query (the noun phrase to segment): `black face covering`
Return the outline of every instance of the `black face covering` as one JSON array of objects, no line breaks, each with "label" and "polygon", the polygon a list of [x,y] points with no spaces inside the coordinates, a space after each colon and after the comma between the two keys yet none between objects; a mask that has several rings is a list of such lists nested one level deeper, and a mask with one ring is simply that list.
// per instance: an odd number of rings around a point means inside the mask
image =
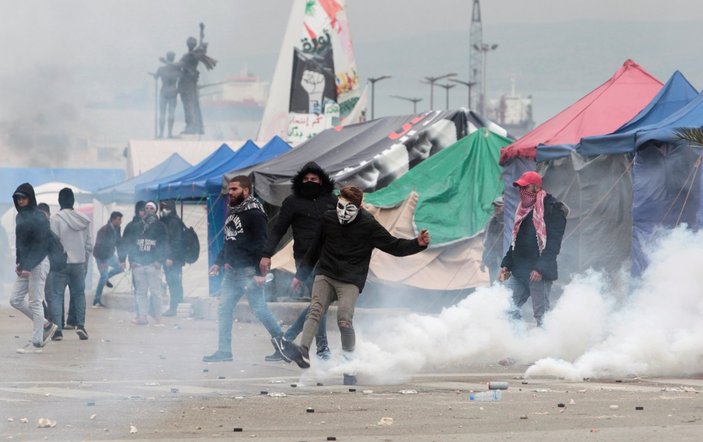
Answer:
[{"label": "black face covering", "polygon": [[303,182],[301,186],[301,195],[307,198],[315,198],[320,195],[322,187],[320,183],[309,181],[307,182]]}]

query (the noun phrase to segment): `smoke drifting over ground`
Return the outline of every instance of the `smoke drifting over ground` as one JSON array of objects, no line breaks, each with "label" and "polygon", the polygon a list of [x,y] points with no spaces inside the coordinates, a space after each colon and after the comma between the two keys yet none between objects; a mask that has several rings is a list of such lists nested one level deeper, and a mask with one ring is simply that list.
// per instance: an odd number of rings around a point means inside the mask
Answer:
[{"label": "smoke drifting over ground", "polygon": [[[365,383],[395,383],[405,381],[423,368],[468,364],[495,363],[504,358],[512,358],[519,364],[535,363],[526,371],[526,376],[547,375],[577,380],[586,377],[614,378],[630,375],[687,375],[701,371],[703,357],[703,273],[698,270],[703,259],[703,235],[679,229],[667,234],[650,254],[650,268],[629,295],[613,291],[600,274],[590,273],[576,277],[566,287],[561,297],[545,317],[544,328],[536,328],[524,321],[511,321],[508,316],[511,293],[500,285],[480,289],[459,303],[434,316],[417,314],[380,321],[358,334],[356,360],[319,366],[317,375],[357,372]],[[531,320],[531,309],[527,309],[526,319]]]}]

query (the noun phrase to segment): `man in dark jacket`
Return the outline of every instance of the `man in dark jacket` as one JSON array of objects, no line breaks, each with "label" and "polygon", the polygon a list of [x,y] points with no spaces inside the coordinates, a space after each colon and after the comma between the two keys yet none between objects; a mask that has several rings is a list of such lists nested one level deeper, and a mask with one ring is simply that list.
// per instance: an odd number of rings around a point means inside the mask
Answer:
[{"label": "man in dark jacket", "polygon": [[124,264],[120,264],[117,258],[116,252],[121,239],[121,226],[123,215],[121,212],[115,211],[111,213],[108,223],[98,230],[94,247],[93,252],[100,274],[93,303],[93,308],[104,308],[105,306],[102,300],[102,293],[105,286],[112,287],[112,285],[109,281],[110,278],[124,271]]},{"label": "man in dark jacket", "polygon": [[[293,252],[297,270],[305,254],[312,244],[319,228],[323,214],[327,211],[334,210],[338,198],[333,194],[334,184],[331,178],[314,162],[309,162],[292,178],[292,188],[293,194],[287,197],[283,202],[275,223],[271,228],[267,242],[262,253],[263,257],[260,262],[260,269],[262,274],[266,274],[270,270],[271,259],[281,239],[291,226],[293,235]],[[317,347],[317,354],[320,359],[330,359],[326,330],[326,317],[322,316],[316,337]],[[282,338],[289,342],[294,341],[302,330],[309,309],[309,305],[288,329]],[[271,355],[266,357],[266,361],[276,361],[282,359],[280,352],[276,351]],[[310,288],[313,282],[309,277],[304,284]]]},{"label": "man in dark jacket", "polygon": [[236,176],[228,182],[229,209],[224,229],[224,245],[208,274],[215,277],[224,266],[224,274],[218,308],[218,350],[212,354],[202,358],[204,362],[233,361],[231,340],[234,310],[238,301],[246,294],[250,309],[274,339],[274,347],[279,347],[283,333],[278,322],[273,316],[267,306],[263,290],[265,278],[259,272],[259,264],[263,247],[267,238],[267,218],[262,206],[251,193],[251,182],[247,176]]},{"label": "man in dark jacket", "polygon": [[[136,245],[136,237],[143,228],[143,219],[146,213],[145,208],[146,201],[141,200],[135,203],[135,213],[132,220],[128,223],[123,231],[122,238],[118,246],[118,259],[122,267],[126,269],[126,261],[127,257],[133,250]],[[134,279],[134,273],[132,273],[132,290],[134,297],[135,321],[138,321],[140,317],[139,305],[136,299],[136,293]],[[146,316],[147,312],[144,313]]]},{"label": "man in dark jacket", "polygon": [[537,172],[527,171],[512,185],[519,188],[520,200],[515,217],[515,222],[512,228],[512,243],[501,263],[500,281],[507,281],[506,285],[513,290],[514,318],[520,318],[520,308],[524,305],[528,298],[532,297],[534,317],[538,326],[542,325],[543,316],[549,308],[549,294],[552,282],[558,278],[557,260],[566,225],[567,207],[542,189],[542,178]]},{"label": "man in dark jacket", "polygon": [[166,228],[169,247],[169,253],[165,261],[164,271],[170,295],[169,304],[169,309],[162,315],[168,317],[176,315],[178,306],[183,300],[182,270],[185,263],[184,259],[183,238],[184,225],[175,210],[175,202],[171,200],[160,201],[160,219]]},{"label": "man in dark jacket", "polygon": [[[306,254],[292,283],[294,287],[299,286],[315,267],[315,273],[310,310],[304,325],[300,347],[292,343],[283,343],[282,353],[303,368],[310,367],[309,348],[322,316],[334,300],[338,302],[337,321],[341,336],[342,347],[345,358],[350,359],[355,346],[355,334],[352,323],[356,301],[366,282],[372,252],[376,248],[396,256],[408,256],[422,251],[429,245],[430,239],[429,232],[423,229],[416,239],[400,239],[393,236],[376,221],[374,217],[362,208],[363,192],[356,187],[348,186],[341,189],[336,211],[329,211],[324,214],[320,229],[314,243]],[[355,375],[345,375],[344,380],[345,384],[356,384]]]},{"label": "man in dark jacket", "polygon": [[168,255],[168,245],[166,229],[162,222],[156,216],[157,208],[156,203],[149,201],[144,205],[145,215],[141,223],[141,228],[134,237],[134,244],[129,246],[130,250],[128,257],[130,266],[132,270],[138,307],[138,316],[133,322],[138,325],[148,325],[147,314],[151,312],[156,325],[161,325],[161,313],[163,289],[161,275],[162,266]]},{"label": "man in dark jacket", "polygon": [[43,307],[45,281],[50,267],[48,256],[49,252],[49,241],[51,234],[48,218],[38,211],[34,188],[28,183],[22,183],[13,194],[13,200],[17,210],[15,234],[16,238],[16,264],[15,271],[17,278],[14,284],[10,298],[10,305],[20,311],[33,322],[32,344],[22,349],[17,349],[18,353],[32,353],[41,352],[41,348],[52,338],[57,329],[56,325],[45,319]]}]

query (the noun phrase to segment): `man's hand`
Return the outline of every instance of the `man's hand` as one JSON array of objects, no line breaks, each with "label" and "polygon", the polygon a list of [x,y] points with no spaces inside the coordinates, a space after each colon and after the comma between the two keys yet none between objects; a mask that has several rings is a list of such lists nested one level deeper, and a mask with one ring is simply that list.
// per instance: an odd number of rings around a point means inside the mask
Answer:
[{"label": "man's hand", "polygon": [[16,265],[15,272],[18,277],[21,275],[21,270],[19,265]]},{"label": "man's hand", "polygon": [[503,282],[510,278],[511,274],[511,272],[506,267],[502,267],[499,274],[498,279],[499,281]]},{"label": "man's hand", "polygon": [[430,235],[428,230],[423,228],[417,238],[417,241],[420,246],[425,247],[429,245],[430,241]]},{"label": "man's hand", "polygon": [[538,272],[533,270],[530,274],[530,281],[535,282],[541,281],[542,279],[542,275]]},{"label": "man's hand", "polygon": [[165,264],[166,267],[170,267],[173,266],[174,261],[170,259],[166,259]]},{"label": "man's hand", "polygon": [[262,257],[259,264],[260,270],[261,275],[265,275],[270,271],[271,265],[271,259],[267,257]]},{"label": "man's hand", "polygon": [[291,286],[290,284],[291,289],[294,293],[297,292],[299,292],[303,285],[303,282],[297,278],[295,277],[294,277],[291,282]]},{"label": "man's hand", "polygon": [[28,278],[31,276],[31,272],[26,270],[21,270],[18,276],[21,278]]},{"label": "man's hand", "polygon": [[216,276],[219,274],[220,270],[220,266],[216,264],[212,266],[211,266],[209,270],[209,276]]}]

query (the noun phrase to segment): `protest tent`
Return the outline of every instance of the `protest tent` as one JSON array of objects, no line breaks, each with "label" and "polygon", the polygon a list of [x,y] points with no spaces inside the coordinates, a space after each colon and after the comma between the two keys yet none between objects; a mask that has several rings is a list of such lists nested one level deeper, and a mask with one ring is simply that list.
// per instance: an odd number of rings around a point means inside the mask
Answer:
[{"label": "protest tent", "polygon": [[691,101],[698,94],[681,73],[676,71],[660,91],[645,108],[632,119],[611,134],[584,138],[576,145],[537,146],[538,169],[543,175],[544,187],[553,195],[568,206],[570,210],[559,260],[559,268],[562,275],[580,273],[590,268],[615,274],[631,257],[632,215],[632,171],[635,134],[642,127],[646,127],[667,117]]},{"label": "protest tent", "polygon": [[[364,204],[380,223],[394,235],[406,238],[416,237],[420,229],[428,228],[432,236],[432,245],[427,251],[407,257],[397,258],[377,250],[373,254],[370,269],[370,277],[386,283],[399,283],[418,288],[436,290],[459,290],[478,286],[487,283],[487,275],[480,271],[482,248],[482,232],[493,211],[491,202],[503,192],[498,161],[500,149],[512,141],[484,129],[475,132],[426,160],[383,189],[365,196]],[[274,267],[294,271],[291,243],[273,258]]]},{"label": "protest tent", "polygon": [[125,204],[135,202],[135,192],[136,186],[152,182],[177,173],[191,166],[191,164],[186,161],[177,153],[173,153],[163,162],[151,169],[141,174],[122,182],[109,186],[100,189],[94,193],[94,197],[103,204],[116,203]]},{"label": "protest tent", "polygon": [[[519,199],[517,190],[511,185],[524,171],[536,169],[537,146],[545,145],[575,144],[585,137],[610,133],[629,121],[648,105],[662,87],[662,83],[632,60],[627,60],[610,79],[561,112],[502,150],[500,161],[504,168],[503,175],[505,186],[505,225],[511,227]],[[510,241],[510,229],[505,229],[504,244],[506,248]]]}]

